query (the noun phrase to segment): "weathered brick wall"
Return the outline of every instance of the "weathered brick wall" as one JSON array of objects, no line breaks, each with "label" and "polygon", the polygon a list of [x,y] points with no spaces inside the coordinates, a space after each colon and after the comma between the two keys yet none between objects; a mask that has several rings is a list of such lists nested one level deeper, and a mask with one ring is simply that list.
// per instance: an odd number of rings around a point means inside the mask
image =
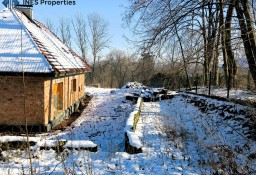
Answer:
[{"label": "weathered brick wall", "polygon": [[43,84],[44,78],[36,77],[25,77],[25,89],[24,87],[23,80],[22,76],[0,76],[0,125],[25,125],[27,121],[27,125],[39,125],[44,123],[43,98],[44,93],[43,90]]},{"label": "weathered brick wall", "polygon": [[[84,80],[85,74],[80,74],[82,75],[78,75],[60,78],[54,78],[32,77],[25,77],[25,89],[24,89],[22,76],[0,76],[0,125],[26,125],[27,120],[27,125],[46,125],[52,120],[56,118],[59,111],[55,111],[54,107],[53,88],[56,83],[63,83],[63,110],[67,109],[71,105],[79,99],[84,95]],[[75,91],[72,90],[72,79],[76,79],[76,87]]]}]

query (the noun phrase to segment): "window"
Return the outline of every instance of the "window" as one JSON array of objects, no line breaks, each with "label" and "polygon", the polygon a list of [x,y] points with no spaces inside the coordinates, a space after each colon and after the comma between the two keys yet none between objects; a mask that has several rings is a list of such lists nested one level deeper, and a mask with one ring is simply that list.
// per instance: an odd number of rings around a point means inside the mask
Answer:
[{"label": "window", "polygon": [[76,92],[77,86],[76,79],[72,79],[72,92]]}]

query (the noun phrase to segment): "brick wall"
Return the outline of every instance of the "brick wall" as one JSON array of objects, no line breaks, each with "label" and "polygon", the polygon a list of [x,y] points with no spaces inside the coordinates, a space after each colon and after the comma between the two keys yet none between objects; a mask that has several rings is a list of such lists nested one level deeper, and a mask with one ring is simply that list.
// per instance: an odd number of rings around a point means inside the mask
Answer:
[{"label": "brick wall", "polygon": [[43,87],[43,83],[44,79],[39,77],[25,77],[25,87],[24,89],[23,78],[20,76],[0,76],[0,125],[25,125],[27,120],[27,125],[38,125],[43,123],[43,118],[44,114],[43,107],[44,103],[43,102],[43,94],[44,96]]},{"label": "brick wall", "polygon": [[[51,120],[55,119],[58,115],[60,113],[66,109],[84,95],[84,81],[85,75],[81,74],[67,77],[59,78],[30,77],[25,77],[25,90],[23,84],[23,78],[20,76],[0,76],[0,125],[26,125],[26,120],[28,125],[47,125]],[[57,111],[54,106],[54,96],[53,91],[54,85],[59,83],[63,83],[63,91],[62,98],[63,106],[62,110]],[[76,79],[76,83],[75,90],[72,84],[72,80]]]}]

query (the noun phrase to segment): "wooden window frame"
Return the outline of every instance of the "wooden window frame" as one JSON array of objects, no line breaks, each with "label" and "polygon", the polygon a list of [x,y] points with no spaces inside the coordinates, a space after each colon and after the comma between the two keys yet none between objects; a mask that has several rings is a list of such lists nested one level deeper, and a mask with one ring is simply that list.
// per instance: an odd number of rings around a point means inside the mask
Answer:
[{"label": "wooden window frame", "polygon": [[76,79],[72,79],[71,83],[72,82],[71,84],[72,86],[72,92],[76,92],[77,90],[77,80]]}]

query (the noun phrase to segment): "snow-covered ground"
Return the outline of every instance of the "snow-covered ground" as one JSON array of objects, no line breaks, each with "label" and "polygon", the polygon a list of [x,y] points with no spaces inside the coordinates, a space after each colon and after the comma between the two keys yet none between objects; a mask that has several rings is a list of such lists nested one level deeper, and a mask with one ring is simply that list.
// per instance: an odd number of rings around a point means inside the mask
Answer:
[{"label": "snow-covered ground", "polygon": [[[64,131],[57,131],[53,133],[39,135],[35,138],[29,138],[32,140],[74,140],[91,141],[99,146],[99,151],[94,153],[83,150],[66,150],[63,152],[57,152],[53,150],[44,150],[34,149],[32,153],[32,159],[29,159],[29,155],[28,151],[13,150],[7,151],[3,151],[0,163],[0,174],[29,174],[31,166],[34,174],[50,174],[54,175],[71,174],[102,174],[106,175],[117,174],[158,174],[191,175],[212,174],[217,171],[223,169],[228,173],[237,169],[241,172],[249,172],[256,173],[256,167],[255,160],[248,159],[248,155],[256,151],[256,142],[243,137],[243,133],[237,132],[233,129],[238,126],[231,122],[225,121],[215,112],[202,113],[199,109],[188,102],[186,98],[181,95],[177,95],[174,99],[157,102],[153,102],[143,103],[141,114],[137,127],[136,134],[140,137],[143,144],[143,153],[131,155],[124,152],[124,130],[127,119],[130,113],[134,110],[135,106],[132,102],[125,100],[124,94],[129,93],[130,89],[108,89],[86,88],[94,96],[89,104],[78,119],[69,127]],[[243,132],[240,126],[239,130]],[[4,140],[9,137],[3,137]]]},{"label": "snow-covered ground", "polygon": [[[247,91],[236,89],[231,89],[229,93],[229,97],[233,99],[237,99],[253,101],[256,102],[256,92]],[[227,89],[221,88],[214,88],[216,89],[211,89],[211,95],[223,97],[227,97]],[[198,94],[204,94],[208,95],[208,88],[199,88],[198,90]],[[194,90],[192,90],[192,92],[197,92]]]},{"label": "snow-covered ground", "polygon": [[[170,109],[163,110],[161,106],[167,104],[169,105],[170,101],[163,101],[161,102],[144,103],[143,108],[141,112],[141,116],[138,123],[136,133],[141,137],[143,144],[143,153],[134,155],[129,155],[125,153],[117,153],[113,159],[111,160],[113,163],[118,165],[118,161],[122,162],[121,163],[121,170],[115,169],[121,174],[175,174],[180,175],[184,174],[189,175],[201,174],[200,167],[196,164],[191,164],[189,155],[185,155],[185,153],[181,146],[182,146],[182,138],[177,135],[171,138],[171,131],[168,124],[165,122],[170,122],[165,113],[166,112],[170,112]],[[120,160],[120,154],[122,158]],[[125,160],[124,157],[128,157]]]},{"label": "snow-covered ground", "polygon": [[[125,100],[124,93],[122,90],[116,91],[112,89],[99,89],[91,88],[93,89],[88,89],[88,93],[93,94],[93,98],[80,117],[65,131],[51,137],[53,139],[78,140],[88,140],[92,141],[97,144],[101,151],[105,151],[112,152],[116,151],[123,150],[123,144],[124,136],[123,132],[125,125],[126,120],[129,115],[133,109],[133,105],[131,101]],[[96,90],[98,92],[93,92]]]}]

